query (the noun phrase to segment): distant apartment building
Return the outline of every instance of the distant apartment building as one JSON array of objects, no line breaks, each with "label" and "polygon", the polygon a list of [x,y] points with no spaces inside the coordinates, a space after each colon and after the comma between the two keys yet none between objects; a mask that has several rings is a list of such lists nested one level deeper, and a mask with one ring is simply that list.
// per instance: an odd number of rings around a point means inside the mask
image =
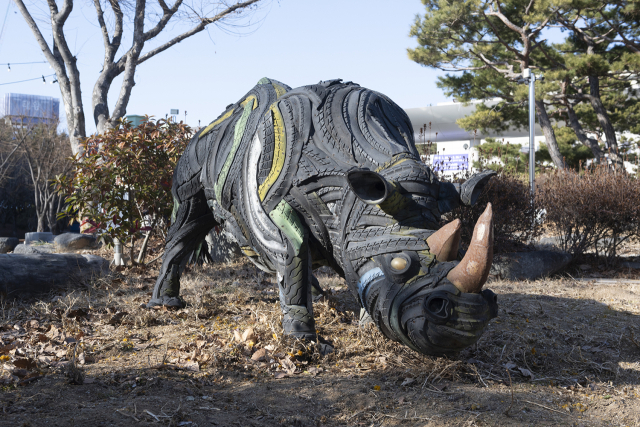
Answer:
[{"label": "distant apartment building", "polygon": [[48,124],[57,123],[59,119],[59,114],[60,100],[56,98],[46,96],[11,93],[5,93],[0,99],[0,117],[16,125],[28,126],[38,124]]}]

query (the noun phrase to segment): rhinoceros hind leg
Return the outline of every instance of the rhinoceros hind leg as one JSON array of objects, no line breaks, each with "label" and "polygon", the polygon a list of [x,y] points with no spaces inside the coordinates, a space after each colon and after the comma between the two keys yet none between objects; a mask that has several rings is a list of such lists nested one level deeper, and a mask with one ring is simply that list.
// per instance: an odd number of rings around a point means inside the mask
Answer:
[{"label": "rhinoceros hind leg", "polygon": [[217,224],[207,204],[203,189],[191,198],[183,202],[179,205],[175,220],[171,226],[167,236],[162,266],[151,299],[147,305],[148,309],[156,306],[185,307],[185,302],[180,296],[180,276],[188,258],[193,252],[201,248],[207,233]]}]

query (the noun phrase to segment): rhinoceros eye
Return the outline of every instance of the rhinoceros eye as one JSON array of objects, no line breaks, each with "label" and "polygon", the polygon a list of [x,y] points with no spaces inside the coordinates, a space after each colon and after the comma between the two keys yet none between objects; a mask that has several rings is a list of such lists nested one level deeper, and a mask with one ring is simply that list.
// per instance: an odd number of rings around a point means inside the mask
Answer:
[{"label": "rhinoceros eye", "polygon": [[395,257],[397,258],[393,258],[390,264],[393,269],[399,271],[404,270],[407,266],[408,262],[405,258],[401,257]]}]

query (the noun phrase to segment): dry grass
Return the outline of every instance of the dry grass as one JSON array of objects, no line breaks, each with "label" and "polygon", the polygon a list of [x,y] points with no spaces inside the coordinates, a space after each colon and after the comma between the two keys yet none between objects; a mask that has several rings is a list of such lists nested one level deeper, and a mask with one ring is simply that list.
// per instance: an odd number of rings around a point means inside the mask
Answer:
[{"label": "dry grass", "polygon": [[477,344],[454,359],[426,357],[383,338],[373,326],[358,326],[358,309],[340,277],[322,271],[318,278],[329,296],[314,306],[319,335],[333,343],[336,352],[322,357],[314,345],[282,336],[275,281],[244,260],[229,265],[194,268],[183,278],[183,293],[190,306],[179,311],[147,310],[139,307],[149,299],[157,271],[137,267],[62,293],[26,301],[4,301],[0,304],[2,377],[5,382],[0,398],[3,425],[115,425],[154,424],[199,426],[210,425],[463,425],[640,425],[640,285],[601,286],[565,279],[524,282],[494,282],[487,285],[499,295],[500,312]]}]

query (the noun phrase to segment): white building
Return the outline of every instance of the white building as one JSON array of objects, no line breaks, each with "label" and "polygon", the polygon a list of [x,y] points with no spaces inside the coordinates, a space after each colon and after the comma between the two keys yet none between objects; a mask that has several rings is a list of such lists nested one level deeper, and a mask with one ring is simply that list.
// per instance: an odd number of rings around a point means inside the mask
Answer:
[{"label": "white building", "polygon": [[[489,137],[513,144],[520,144],[523,152],[529,152],[529,131],[528,126],[521,129],[512,128],[503,132],[490,132],[486,133],[474,132],[468,132],[458,126],[456,120],[472,114],[480,101],[476,101],[466,105],[454,102],[439,103],[435,106],[404,109],[412,122],[416,144],[420,152],[422,144],[429,141],[437,145],[437,154],[429,157],[434,168],[439,169],[445,174],[453,174],[465,169],[471,169],[474,161],[478,161],[478,151],[473,148],[484,143]],[[535,151],[539,150],[540,144],[545,142],[542,130],[536,123],[535,130]],[[629,173],[635,172],[635,165],[625,162]],[[497,105],[498,99],[486,102],[488,106]],[[640,138],[640,136],[624,133],[627,138]],[[426,127],[426,132],[421,134],[420,129]],[[637,148],[635,152],[640,152]]]}]

